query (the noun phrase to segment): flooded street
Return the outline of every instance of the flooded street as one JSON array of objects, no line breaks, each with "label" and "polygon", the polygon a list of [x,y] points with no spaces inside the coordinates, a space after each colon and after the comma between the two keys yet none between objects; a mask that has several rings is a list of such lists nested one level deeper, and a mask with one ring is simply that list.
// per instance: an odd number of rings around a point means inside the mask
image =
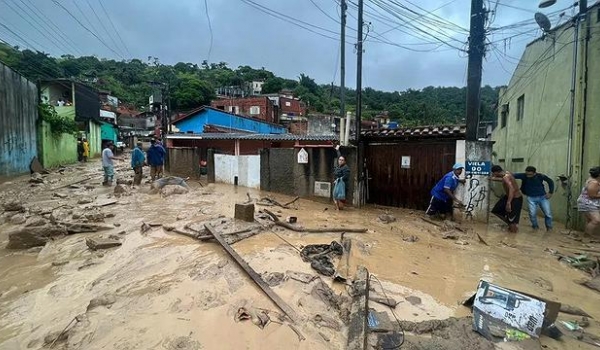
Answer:
[{"label": "flooded street", "polygon": [[[59,349],[345,349],[348,329],[331,303],[315,295],[315,287],[322,281],[338,295],[347,296],[346,286],[316,272],[299,255],[297,249],[310,244],[325,244],[340,240],[340,234],[294,232],[262,222],[266,230],[231,245],[256,272],[265,275],[280,273],[288,276],[271,287],[301,318],[296,327],[306,340],[300,341],[296,332],[278,317],[281,312],[216,242],[196,240],[166,229],[233,216],[235,203],[267,196],[285,204],[294,198],[225,185],[189,182],[190,193],[165,197],[150,193],[150,185],[145,183],[130,194],[115,198],[112,188],[102,187],[99,163],[94,162],[51,173],[45,177],[46,183],[32,187],[27,176],[0,183],[0,198],[3,204],[18,199],[26,209],[24,214],[4,213],[0,222],[0,349],[48,349],[65,328],[68,336],[53,345]],[[344,237],[351,238],[350,275],[361,265],[378,278],[371,283],[372,289],[398,301],[395,312],[399,320],[417,322],[470,316],[471,310],[459,304],[473,294],[480,279],[550,300],[579,307],[596,319],[600,318],[599,293],[575,283],[590,276],[559,262],[546,248],[563,251],[562,246],[582,246],[559,228],[552,233],[531,232],[525,220],[518,235],[509,234],[493,221],[489,226],[466,223],[458,240],[441,238],[444,229],[422,219],[422,212],[390,208],[372,207],[336,212],[331,204],[301,199],[291,205],[294,209],[268,208],[282,217],[297,216],[299,225],[314,228],[368,228],[368,233],[346,233]],[[21,250],[5,249],[9,232],[17,227],[14,215],[23,215],[28,222],[38,216],[59,222],[84,220],[113,228],[102,231],[72,234],[49,241],[45,246]],[[560,341],[542,335],[541,344],[546,349],[595,349],[564,334]],[[265,310],[271,321],[262,329],[250,321],[236,321],[236,315],[242,306],[247,310]],[[85,239],[98,237],[117,239],[123,245],[108,249],[90,250]],[[320,276],[307,284],[289,277],[291,272]],[[123,164],[116,177],[130,177],[133,173]],[[590,320],[589,333],[600,334],[598,322]],[[394,222],[384,224],[379,218],[383,213],[397,218]],[[389,312],[388,307],[370,301],[369,308]],[[582,318],[561,313],[558,320],[573,320]],[[325,326],[315,320],[317,315],[334,323]],[[243,227],[234,222],[229,228],[233,232]],[[88,176],[93,179],[67,186]],[[143,223],[152,224],[149,230],[141,230]],[[480,243],[476,231],[487,244]],[[499,344],[505,350],[512,344]]]}]

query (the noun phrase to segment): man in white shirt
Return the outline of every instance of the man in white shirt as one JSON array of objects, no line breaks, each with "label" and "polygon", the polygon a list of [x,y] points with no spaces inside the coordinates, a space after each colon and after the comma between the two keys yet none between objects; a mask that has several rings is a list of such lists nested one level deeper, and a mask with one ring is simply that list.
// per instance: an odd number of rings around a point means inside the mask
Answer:
[{"label": "man in white shirt", "polygon": [[114,165],[113,160],[118,160],[123,161],[123,159],[119,157],[115,157],[113,152],[114,146],[112,142],[108,142],[106,146],[102,153],[102,164],[104,172],[104,179],[103,186],[111,186],[114,176]]}]

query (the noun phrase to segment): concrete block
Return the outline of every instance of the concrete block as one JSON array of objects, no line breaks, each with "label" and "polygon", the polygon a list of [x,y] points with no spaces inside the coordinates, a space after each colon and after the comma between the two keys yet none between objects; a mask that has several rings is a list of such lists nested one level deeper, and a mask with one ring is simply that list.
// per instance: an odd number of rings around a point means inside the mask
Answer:
[{"label": "concrete block", "polygon": [[248,222],[254,222],[254,214],[255,208],[253,203],[247,203],[249,204],[241,203],[236,203],[235,206],[235,211],[234,218],[240,220]]}]

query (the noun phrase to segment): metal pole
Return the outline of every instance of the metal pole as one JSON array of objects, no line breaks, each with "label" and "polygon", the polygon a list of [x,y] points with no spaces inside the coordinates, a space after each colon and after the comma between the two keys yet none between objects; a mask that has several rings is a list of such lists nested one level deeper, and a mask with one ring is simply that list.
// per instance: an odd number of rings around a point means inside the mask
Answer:
[{"label": "metal pole", "polygon": [[346,15],[347,7],[346,0],[341,0],[341,36],[340,57],[341,59],[340,68],[340,129],[341,127],[340,134],[340,142],[345,146],[347,141],[347,136],[341,136],[344,135],[349,135],[350,126],[348,123],[345,128],[345,133],[341,126],[343,122],[341,122],[345,117],[345,71],[345,41],[346,19]]},{"label": "metal pole", "polygon": [[480,111],[480,102],[481,104],[480,94],[482,75],[482,70],[483,58],[485,51],[485,15],[483,5],[483,0],[472,0],[471,5],[470,33],[468,55],[468,71],[467,90],[466,113],[466,141],[477,141],[477,135]]}]

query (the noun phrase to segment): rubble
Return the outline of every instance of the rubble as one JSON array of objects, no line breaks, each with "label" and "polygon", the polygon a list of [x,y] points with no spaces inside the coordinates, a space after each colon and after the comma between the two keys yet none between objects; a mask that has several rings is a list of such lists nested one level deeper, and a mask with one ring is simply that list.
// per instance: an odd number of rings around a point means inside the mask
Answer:
[{"label": "rubble", "polygon": [[6,203],[3,205],[4,211],[9,212],[25,212],[25,208],[21,202],[15,201],[10,202]]},{"label": "rubble", "polygon": [[236,219],[248,222],[254,222],[254,215],[255,209],[254,204],[250,203],[236,203],[235,206],[235,211],[234,215],[235,219]]},{"label": "rubble", "polygon": [[21,227],[9,232],[8,237],[9,237],[9,241],[6,247],[8,249],[25,249],[34,247],[43,246],[50,240],[55,237],[63,236],[67,234],[67,231],[64,227],[50,224],[48,224],[41,226]]},{"label": "rubble", "polygon": [[79,199],[77,203],[78,204],[82,205],[85,204],[93,203],[94,199],[93,198],[85,197],[80,199]]},{"label": "rubble", "polygon": [[165,186],[161,188],[160,193],[162,197],[168,197],[172,195],[176,195],[185,194],[189,192],[189,188],[187,187],[182,186],[178,185],[165,185]]},{"label": "rubble", "polygon": [[10,223],[14,225],[20,225],[25,223],[27,219],[26,219],[25,215],[21,214],[16,214],[10,218]]},{"label": "rubble", "polygon": [[122,244],[120,241],[112,239],[89,238],[88,238],[86,238],[86,244],[91,250],[106,249],[121,246]]},{"label": "rubble", "polygon": [[105,306],[107,308],[111,308],[114,303],[116,302],[116,296],[110,293],[108,293],[96,298],[95,298],[91,300],[90,301],[87,307],[87,312],[88,312],[96,308],[101,306]]},{"label": "rubble", "polygon": [[130,194],[130,188],[125,185],[121,184],[117,184],[114,189],[113,192],[116,197],[126,196]]}]

